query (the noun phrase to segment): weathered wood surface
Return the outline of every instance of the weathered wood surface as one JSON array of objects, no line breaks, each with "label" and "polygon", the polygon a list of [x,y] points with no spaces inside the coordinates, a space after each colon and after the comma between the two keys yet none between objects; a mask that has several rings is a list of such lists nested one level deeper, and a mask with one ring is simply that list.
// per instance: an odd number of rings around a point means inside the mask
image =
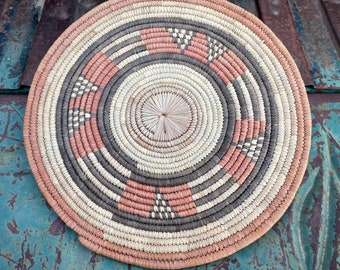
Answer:
[{"label": "weathered wood surface", "polygon": [[303,48],[299,40],[299,36],[294,24],[294,20],[289,6],[287,0],[259,0],[258,2],[261,13],[261,18],[266,25],[275,33],[287,48],[290,53],[298,66],[303,79],[306,85],[313,85],[313,80],[311,76],[310,69],[308,62],[307,62]]},{"label": "weathered wood surface", "polygon": [[257,1],[253,0],[230,0],[228,1],[243,8],[254,15],[258,17],[259,17],[259,11],[257,3]]},{"label": "weathered wood surface", "polygon": [[[229,1],[240,6],[262,19],[279,37],[291,53],[299,68],[306,85],[314,86],[318,91],[333,89],[340,89],[340,48],[339,44],[340,14],[340,2],[336,0],[231,0]],[[13,89],[19,89],[21,85],[30,85],[38,65],[50,46],[72,22],[104,0],[81,0],[77,1],[57,0],[46,0],[44,11],[36,33],[26,66],[25,64],[37,22],[36,15],[39,9],[35,10],[29,17],[26,13],[33,1],[5,0],[0,4],[2,12],[0,19],[2,23],[2,30],[0,34],[0,69],[4,71],[0,79],[0,88]],[[12,32],[20,33],[20,41]],[[33,3],[43,3],[44,0],[37,1]],[[24,73],[22,77],[24,67]]]},{"label": "weathered wood surface", "polygon": [[53,43],[66,29],[69,26],[77,19],[96,6],[105,0],[80,0],[76,1],[62,0],[47,0],[45,4],[43,12],[33,43],[23,77],[21,83],[23,85],[30,86],[35,72],[40,62],[47,51]]},{"label": "weathered wood surface", "polygon": [[298,32],[300,41],[303,47],[310,66],[315,88],[320,90],[325,89],[340,89],[340,67],[339,44],[335,38],[330,22],[324,11],[323,7],[320,0],[289,0],[296,28]]},{"label": "weathered wood surface", "polygon": [[23,71],[27,60],[28,54],[41,12],[44,0],[37,1],[27,0],[1,0],[0,3],[0,78],[0,89],[16,89],[20,88],[20,83]]},{"label": "weathered wood surface", "polygon": [[322,3],[325,8],[327,18],[330,20],[331,26],[336,36],[338,44],[340,44],[340,1],[338,0],[322,0]]}]

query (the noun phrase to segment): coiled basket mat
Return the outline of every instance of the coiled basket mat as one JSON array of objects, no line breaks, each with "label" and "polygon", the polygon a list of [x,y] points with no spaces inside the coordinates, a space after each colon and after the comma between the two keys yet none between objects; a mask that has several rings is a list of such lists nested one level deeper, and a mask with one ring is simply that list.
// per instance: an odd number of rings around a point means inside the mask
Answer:
[{"label": "coiled basket mat", "polygon": [[248,245],[266,233],[283,214],[291,202],[301,182],[307,163],[310,144],[310,112],[304,85],[297,68],[287,50],[268,28],[251,14],[225,1],[187,0],[155,1],[139,0],[117,0],[106,2],[75,22],[52,46],[38,68],[30,91],[25,120],[25,141],[29,162],[37,182],[48,202],[66,224],[79,234],[80,242],[93,251],[124,262],[151,268],[180,268],[203,264],[225,257]]}]

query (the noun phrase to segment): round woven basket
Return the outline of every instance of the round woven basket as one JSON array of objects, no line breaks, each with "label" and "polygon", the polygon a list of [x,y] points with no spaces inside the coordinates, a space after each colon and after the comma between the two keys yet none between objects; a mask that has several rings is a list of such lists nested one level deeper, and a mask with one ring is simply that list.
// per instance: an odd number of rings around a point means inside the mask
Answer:
[{"label": "round woven basket", "polygon": [[117,0],[105,2],[74,23],[53,45],[39,66],[30,91],[25,118],[25,142],[30,165],[40,189],[51,206],[68,226],[78,233],[80,242],[93,251],[121,261],[151,268],[180,268],[204,264],[227,256],[248,245],[266,233],[283,214],[293,199],[301,181],[307,164],[311,131],[309,106],[303,82],[291,57],[283,45],[263,23],[246,11],[222,0],[173,0],[169,1]]}]

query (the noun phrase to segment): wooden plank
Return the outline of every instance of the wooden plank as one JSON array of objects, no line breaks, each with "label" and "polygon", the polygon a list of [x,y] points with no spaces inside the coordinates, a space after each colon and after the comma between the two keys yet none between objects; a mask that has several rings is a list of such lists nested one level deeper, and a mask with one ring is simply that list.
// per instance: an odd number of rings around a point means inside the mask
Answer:
[{"label": "wooden plank", "polygon": [[61,0],[47,0],[45,4],[41,19],[35,36],[33,42],[32,46],[24,73],[21,83],[23,85],[29,86],[31,83],[35,72],[40,62],[47,51],[53,43],[60,35],[73,21],[73,15],[75,8],[75,1]]},{"label": "wooden plank", "polygon": [[243,8],[249,12],[253,14],[258,17],[259,15],[258,6],[257,8],[256,0],[230,0],[228,1]]},{"label": "wooden plank", "polygon": [[323,0],[322,3],[325,8],[327,16],[330,21],[332,29],[334,32],[337,39],[337,42],[340,43],[340,0]]},{"label": "wooden plank", "polygon": [[22,80],[21,85],[30,86],[35,72],[40,62],[52,44],[73,22],[91,9],[105,1],[103,0],[80,0],[76,1],[62,0],[47,0],[45,4],[43,12],[32,46]]},{"label": "wooden plank", "polygon": [[293,14],[295,24],[308,61],[310,65],[315,87],[320,90],[325,89],[340,89],[340,58],[338,52],[338,45],[334,38],[327,19],[325,17],[323,8],[319,0],[289,0]]},{"label": "wooden plank", "polygon": [[301,74],[306,85],[313,85],[313,80],[310,73],[310,69],[303,50],[301,43],[299,42],[299,38],[290,9],[288,2],[286,0],[282,1],[272,0],[259,0],[258,2],[261,13],[260,17],[266,25],[270,27],[273,32],[277,35],[287,48],[291,54],[299,68]]},{"label": "wooden plank", "polygon": [[0,3],[0,89],[18,89],[20,86],[20,82],[25,65],[27,59],[33,36],[35,32],[44,0],[40,1],[22,0],[2,0]]}]

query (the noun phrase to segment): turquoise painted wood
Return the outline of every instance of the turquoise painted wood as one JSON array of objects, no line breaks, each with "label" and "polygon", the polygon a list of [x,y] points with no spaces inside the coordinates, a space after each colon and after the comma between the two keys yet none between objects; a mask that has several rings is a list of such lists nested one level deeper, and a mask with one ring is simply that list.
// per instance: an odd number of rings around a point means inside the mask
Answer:
[{"label": "turquoise painted wood", "polygon": [[[313,124],[312,144],[307,171],[303,182],[291,206],[276,225],[264,236],[249,246],[226,258],[209,264],[191,268],[200,270],[209,269],[309,269],[340,269],[340,95],[334,95],[310,94]],[[64,224],[46,202],[38,188],[29,168],[25,151],[22,131],[26,100],[26,95],[6,95],[0,97],[0,244],[0,269],[92,269],[96,270],[107,269],[137,270],[142,268],[129,265],[95,254],[82,246],[77,239],[77,235]]]}]

